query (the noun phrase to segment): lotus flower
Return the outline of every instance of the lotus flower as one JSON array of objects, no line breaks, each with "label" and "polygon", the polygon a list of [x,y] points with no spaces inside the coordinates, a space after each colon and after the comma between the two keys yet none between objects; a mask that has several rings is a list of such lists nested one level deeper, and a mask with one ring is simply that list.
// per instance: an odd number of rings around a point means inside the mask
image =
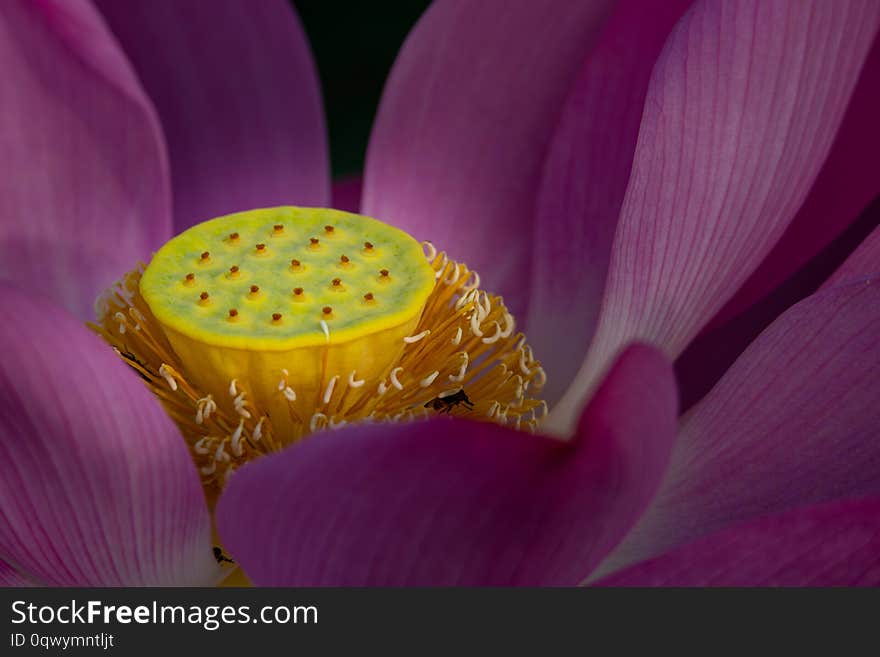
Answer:
[{"label": "lotus flower", "polygon": [[707,372],[712,389],[680,417],[672,362],[710,326],[724,326],[803,266],[847,227],[877,194],[880,99],[880,4],[874,1],[559,0],[555,3],[437,1],[413,29],[390,76],[371,138],[360,210],[438,245],[475,268],[521,323],[548,376],[544,394],[553,409],[536,436],[509,426],[451,418],[365,424],[321,432],[236,470],[211,515],[191,451],[164,404],[126,362],[83,326],[100,291],[179,231],[207,218],[257,207],[330,205],[325,142],[316,77],[301,28],[285,3],[14,0],[0,4],[0,135],[9,164],[0,184],[5,357],[0,362],[0,410],[4,456],[0,461],[0,582],[5,584],[94,585],[213,584],[226,575],[228,553],[254,584],[838,584],[880,584],[880,233],[876,228],[816,292],[793,300],[723,373]]}]

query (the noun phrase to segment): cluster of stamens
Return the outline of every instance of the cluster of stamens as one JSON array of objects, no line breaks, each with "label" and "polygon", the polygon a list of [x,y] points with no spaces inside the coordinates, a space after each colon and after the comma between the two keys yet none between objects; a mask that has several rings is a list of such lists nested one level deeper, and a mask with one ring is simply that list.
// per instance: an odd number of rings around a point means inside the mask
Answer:
[{"label": "cluster of stamens", "polygon": [[[523,335],[515,332],[515,322],[500,298],[479,289],[479,276],[426,243],[422,243],[433,281],[423,308],[396,344],[399,354],[372,376],[360,375],[356,365],[344,371],[323,367],[314,394],[305,389],[300,378],[301,364],[295,359],[278,367],[270,400],[252,386],[246,371],[214,386],[212,393],[196,383],[199,373],[190,371],[169,340],[142,291],[143,267],[132,272],[103,298],[95,330],[145,379],[183,432],[208,491],[218,491],[238,466],[262,454],[277,451],[309,434],[358,422],[395,422],[445,414],[488,421],[533,432],[547,411],[546,403],[532,396],[545,384],[546,376]],[[333,288],[354,288],[363,317],[391,302],[382,298],[384,288],[360,287],[357,275],[369,270],[375,282],[395,280],[389,268],[348,251],[330,256],[343,273],[326,275],[325,293],[316,304],[323,340],[316,349],[331,350],[336,324],[355,307],[351,299],[332,305],[322,301],[335,294]],[[233,282],[243,284],[241,295],[260,294],[274,281],[251,282],[243,264],[221,265],[210,247],[197,253],[197,260],[213,261],[211,267],[223,267],[224,276],[211,279],[217,284],[234,273]],[[312,296],[305,285],[289,288],[290,306],[266,309],[269,327],[294,331],[285,320],[300,313],[296,297]],[[312,246],[330,251],[318,237],[311,237],[303,254],[284,260],[287,277],[316,268],[306,257]],[[203,311],[201,294],[212,300],[214,290],[195,287],[199,272],[188,272],[177,279],[181,295],[198,290],[194,316]],[[237,325],[247,304],[223,309],[223,324]],[[271,225],[271,234],[286,240],[294,231],[282,222]],[[224,242],[245,249],[242,229],[227,234]],[[374,239],[360,242],[370,258],[383,251]],[[329,224],[324,227],[324,237],[339,237],[342,231]],[[285,409],[283,429],[277,412],[268,413],[269,405]]]}]

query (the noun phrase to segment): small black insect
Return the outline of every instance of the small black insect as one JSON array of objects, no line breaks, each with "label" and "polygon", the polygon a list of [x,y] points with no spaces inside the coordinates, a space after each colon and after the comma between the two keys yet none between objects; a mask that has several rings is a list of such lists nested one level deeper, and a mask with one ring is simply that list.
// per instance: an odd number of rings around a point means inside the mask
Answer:
[{"label": "small black insect", "polygon": [[235,561],[227,557],[223,552],[222,548],[218,546],[213,546],[213,553],[216,560],[219,564],[226,562],[230,564],[235,564]]},{"label": "small black insect", "polygon": [[442,397],[438,397],[428,402],[424,406],[427,408],[431,408],[437,411],[449,414],[453,408],[459,405],[463,405],[468,411],[473,410],[474,405],[469,399],[463,389],[457,392],[447,396]]}]

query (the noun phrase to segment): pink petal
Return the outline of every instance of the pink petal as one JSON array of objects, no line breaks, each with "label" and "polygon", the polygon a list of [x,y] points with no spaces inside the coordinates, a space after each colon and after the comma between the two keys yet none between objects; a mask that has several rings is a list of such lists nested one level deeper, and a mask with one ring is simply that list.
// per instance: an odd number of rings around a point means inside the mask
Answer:
[{"label": "pink petal", "polygon": [[566,102],[547,157],[537,200],[532,256],[533,265],[526,331],[548,374],[548,383],[541,393],[551,404],[558,400],[578,370],[581,358],[573,357],[573,348],[560,348],[561,343],[585,352],[597,320],[614,234],[629,175],[650,74],[665,39],[691,0],[679,0],[653,3],[625,0],[616,7],[593,52],[589,55]]},{"label": "pink petal", "polygon": [[33,583],[25,577],[18,571],[4,561],[0,560],[0,587],[22,587],[33,586]]},{"label": "pink petal", "polygon": [[11,289],[1,288],[2,307],[10,309],[0,326],[0,339],[6,348],[0,363],[0,416],[3,457],[0,461],[0,557],[33,581],[52,586],[202,585],[216,581],[217,567],[212,554],[210,522],[198,476],[176,427],[137,376],[120,362],[110,349],[66,313]]},{"label": "pink petal", "polygon": [[686,410],[708,393],[755,338],[785,311],[799,301],[816,292],[868,237],[880,222],[880,197],[849,226],[806,265],[763,298],[723,325],[705,330],[692,341],[675,363],[682,410]]},{"label": "pink petal", "polygon": [[632,567],[598,582],[601,586],[880,586],[880,498],[841,502],[791,511],[785,514],[744,523]]},{"label": "pink petal", "polygon": [[396,425],[362,425],[315,437],[294,448],[246,466],[233,477],[218,506],[217,523],[223,542],[255,583],[278,585],[403,585],[572,584],[579,582],[625,533],[649,501],[666,466],[674,436],[676,409],[674,383],[668,362],[654,349],[635,345],[624,353],[581,418],[578,441],[567,443],[491,425],[443,419]]},{"label": "pink petal", "polygon": [[880,227],[877,227],[823,285],[823,288],[839,285],[869,277],[877,277],[880,273]]},{"label": "pink petal", "polygon": [[840,498],[880,494],[880,376],[880,281],[865,281],[821,291],[785,312],[749,347],[707,397],[684,417],[671,465],[660,492],[641,521],[609,560],[603,571],[645,558],[737,522],[800,506]]},{"label": "pink petal", "polygon": [[362,177],[358,176],[352,176],[335,180],[332,187],[332,207],[337,209],[355,213],[359,213],[363,181]]},{"label": "pink petal", "polygon": [[553,415],[551,428],[562,433],[570,428],[584,399],[621,345],[638,338],[660,346],[674,359],[744,281],[775,244],[802,203],[827,154],[880,19],[880,6],[877,2],[812,0],[793,3],[750,0],[722,3],[700,0],[676,26],[653,72],[630,179],[613,248],[606,291],[592,348],[575,381]]},{"label": "pink petal", "polygon": [[427,240],[479,271],[488,287],[503,295],[515,314],[522,315],[527,294],[535,195],[540,181],[541,167],[564,101],[614,2],[610,0],[561,0],[549,6],[529,0],[441,0],[434,2],[411,33],[396,62],[382,100],[368,151],[363,200],[363,212],[403,228],[419,239]]},{"label": "pink petal", "polygon": [[101,291],[171,235],[170,202],[164,146],[154,111],[120,50],[89,2],[29,1],[0,2],[0,108],[0,140],[6,165],[0,180],[0,277],[46,294],[81,317],[93,318],[93,301]]},{"label": "pink petal", "polygon": [[284,204],[326,206],[329,201],[329,165],[320,91],[311,53],[295,12],[286,0],[234,0],[154,2],[147,0],[98,0],[97,4],[126,51],[157,108],[169,146],[174,194],[175,225],[177,232],[207,218],[242,210]]},{"label": "pink petal", "polygon": [[804,204],[780,240],[759,267],[712,322],[719,325],[743,310],[769,292],[804,264],[847,227],[880,191],[880,170],[876,165],[877,154],[880,149],[880,124],[877,119],[880,114],[880,40],[876,40],[866,60],[857,85],[829,155]]}]

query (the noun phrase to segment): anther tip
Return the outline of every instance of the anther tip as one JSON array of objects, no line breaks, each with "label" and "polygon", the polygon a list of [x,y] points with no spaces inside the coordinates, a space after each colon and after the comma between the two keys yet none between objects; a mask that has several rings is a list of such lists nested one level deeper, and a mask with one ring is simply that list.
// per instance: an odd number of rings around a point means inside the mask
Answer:
[{"label": "anther tip", "polygon": [[369,292],[371,293],[367,293],[364,295],[364,299],[369,302],[374,300],[374,296],[373,293]]},{"label": "anther tip", "polygon": [[374,246],[371,242],[367,241],[368,242],[364,242],[364,248],[367,250],[371,250],[375,247]]},{"label": "anther tip", "polygon": [[193,281],[195,278],[195,274],[193,273],[188,273],[186,276],[186,280],[189,281]]},{"label": "anther tip", "polygon": [[272,319],[275,323],[276,322],[280,321],[282,317],[281,313],[272,313]]},{"label": "anther tip", "polygon": [[273,227],[274,232],[279,233],[277,232],[282,232],[284,228],[283,224],[275,224]]},{"label": "anther tip", "polygon": [[229,309],[228,313],[230,318],[235,318],[238,314],[238,313],[237,309],[233,308]]},{"label": "anther tip", "polygon": [[256,294],[258,291],[259,293],[259,286],[257,285],[251,285],[250,288],[250,292]]},{"label": "anther tip", "polygon": [[291,266],[295,268],[299,267],[301,266],[301,262],[297,259],[292,259],[291,262]]},{"label": "anther tip", "polygon": [[335,227],[331,225],[325,225],[324,228],[325,232],[328,233],[332,233],[335,231]]},{"label": "anther tip", "polygon": [[319,239],[314,237],[312,237],[311,239],[310,237],[310,242],[312,246],[319,244]]},{"label": "anther tip", "polygon": [[209,293],[205,291],[203,291],[200,295],[200,299],[203,301],[208,299],[209,297]]},{"label": "anther tip", "polygon": [[239,267],[237,266],[231,266],[230,268],[230,272],[233,273],[235,273],[239,271]]},{"label": "anther tip", "polygon": [[332,314],[332,308],[328,306],[326,306],[322,308],[322,311],[324,315],[328,315]]},{"label": "anther tip", "polygon": [[200,256],[201,260],[205,260],[209,259],[210,255],[211,254],[207,251],[203,251]]},{"label": "anther tip", "polygon": [[343,263],[347,263],[351,260],[345,255],[343,255],[340,257],[340,261]]},{"label": "anther tip", "polygon": [[296,296],[301,296],[303,293],[303,288],[299,287],[295,288],[294,287],[293,294]]},{"label": "anther tip", "polygon": [[239,233],[237,232],[232,232],[234,233],[230,233],[229,238],[230,240],[234,241],[239,239]]},{"label": "anther tip", "polygon": [[258,243],[255,248],[256,248],[257,251],[261,251],[265,250],[266,246],[266,244],[264,243]]},{"label": "anther tip", "polygon": [[389,275],[389,270],[385,269],[383,269],[379,272],[382,277],[388,277]]},{"label": "anther tip", "polygon": [[336,287],[340,286],[342,282],[340,278],[335,278],[332,280],[332,284],[335,288]]}]

